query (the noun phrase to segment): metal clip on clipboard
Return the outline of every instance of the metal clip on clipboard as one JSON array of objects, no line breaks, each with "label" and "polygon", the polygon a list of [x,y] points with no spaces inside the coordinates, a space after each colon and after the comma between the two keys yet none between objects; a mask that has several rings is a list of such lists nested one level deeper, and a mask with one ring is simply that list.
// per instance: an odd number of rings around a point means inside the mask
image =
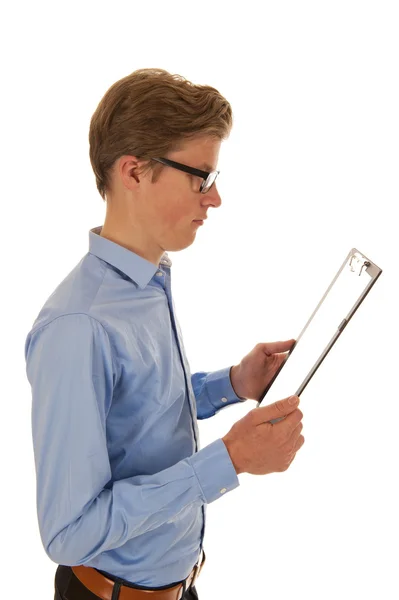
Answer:
[{"label": "metal clip on clipboard", "polygon": [[371,264],[371,262],[364,258],[359,252],[355,251],[352,255],[350,260],[349,265],[351,271],[354,272],[360,267],[359,276],[361,276],[364,267],[369,267]]}]

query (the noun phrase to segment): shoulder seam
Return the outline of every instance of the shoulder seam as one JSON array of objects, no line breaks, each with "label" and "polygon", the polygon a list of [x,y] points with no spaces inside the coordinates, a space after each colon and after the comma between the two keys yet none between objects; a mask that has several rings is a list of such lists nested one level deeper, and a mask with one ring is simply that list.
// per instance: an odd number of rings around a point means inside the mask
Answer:
[{"label": "shoulder seam", "polygon": [[104,331],[106,335],[109,342],[111,354],[112,363],[115,375],[118,375],[116,367],[115,358],[113,349],[113,345],[111,342],[110,336],[107,330],[103,324],[97,319],[91,315],[84,312],[69,312],[71,313],[66,313],[59,315],[55,317],[51,320],[35,329],[31,331],[31,336],[32,336],[39,331],[54,322],[55,320],[73,315],[80,315],[78,314],[84,315],[93,320],[97,322]]}]

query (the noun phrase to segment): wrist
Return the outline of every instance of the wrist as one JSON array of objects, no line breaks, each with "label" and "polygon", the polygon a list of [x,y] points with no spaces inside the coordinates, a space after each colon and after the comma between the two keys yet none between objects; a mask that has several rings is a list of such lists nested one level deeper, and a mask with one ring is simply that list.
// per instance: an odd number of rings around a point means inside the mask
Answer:
[{"label": "wrist", "polygon": [[236,461],[233,455],[234,454],[231,442],[228,440],[227,436],[221,438],[225,445],[228,453],[237,475],[242,474],[240,473],[244,472],[239,466]]},{"label": "wrist", "polygon": [[230,380],[233,390],[237,397],[238,397],[242,400],[246,400],[242,390],[241,391],[240,386],[239,379],[237,373],[238,365],[235,365],[231,367],[230,372]]}]

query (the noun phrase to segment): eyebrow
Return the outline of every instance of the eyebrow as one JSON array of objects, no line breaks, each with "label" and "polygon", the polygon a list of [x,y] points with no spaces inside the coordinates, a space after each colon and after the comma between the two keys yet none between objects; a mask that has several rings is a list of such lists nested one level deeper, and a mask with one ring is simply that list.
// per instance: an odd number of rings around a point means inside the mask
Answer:
[{"label": "eyebrow", "polygon": [[204,169],[211,172],[215,170],[214,168],[207,163],[206,162],[202,162],[199,168]]}]

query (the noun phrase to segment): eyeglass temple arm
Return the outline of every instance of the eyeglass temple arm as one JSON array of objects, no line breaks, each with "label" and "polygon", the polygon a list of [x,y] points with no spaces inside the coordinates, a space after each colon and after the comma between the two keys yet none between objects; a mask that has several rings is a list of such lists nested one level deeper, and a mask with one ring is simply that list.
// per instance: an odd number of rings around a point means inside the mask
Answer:
[{"label": "eyeglass temple arm", "polygon": [[156,158],[152,160],[155,160],[164,164],[176,167],[180,170],[184,171],[190,174],[196,175],[205,179],[206,180],[210,173],[202,170],[196,169],[168,159],[167,161],[163,159]]}]

